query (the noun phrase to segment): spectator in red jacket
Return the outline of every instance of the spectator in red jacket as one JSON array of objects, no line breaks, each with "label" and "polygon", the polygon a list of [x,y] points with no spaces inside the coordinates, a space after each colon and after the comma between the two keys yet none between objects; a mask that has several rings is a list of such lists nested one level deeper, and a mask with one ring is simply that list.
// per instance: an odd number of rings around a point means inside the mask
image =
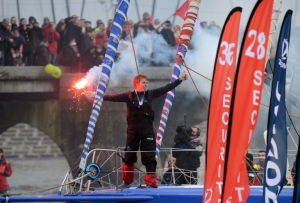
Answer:
[{"label": "spectator in red jacket", "polygon": [[101,47],[104,43],[104,40],[105,42],[108,38],[105,28],[104,23],[100,22],[98,27],[94,30],[96,34],[96,45],[101,45]]},{"label": "spectator in red jacket", "polygon": [[57,65],[57,47],[58,47],[57,43],[60,37],[59,33],[55,30],[55,24],[53,23],[49,23],[45,25],[44,30],[45,36],[45,40],[48,44],[49,56],[49,63],[54,64],[52,65]]},{"label": "spectator in red jacket", "polygon": [[9,187],[8,188],[7,177],[8,177],[12,175],[12,170],[10,165],[8,161],[6,161],[4,154],[3,156],[3,151],[4,150],[0,149],[0,194],[6,194],[7,191]]}]

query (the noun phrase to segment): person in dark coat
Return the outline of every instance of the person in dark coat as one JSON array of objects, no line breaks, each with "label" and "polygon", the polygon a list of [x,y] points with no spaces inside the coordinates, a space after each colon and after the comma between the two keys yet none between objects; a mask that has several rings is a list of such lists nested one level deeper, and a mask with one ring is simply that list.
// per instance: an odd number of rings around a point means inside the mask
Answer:
[{"label": "person in dark coat", "polygon": [[57,45],[57,53],[60,53],[61,49],[66,45],[67,45],[66,32],[67,32],[66,28],[66,24],[63,22],[59,22],[56,27],[56,31],[59,33],[60,37],[57,43],[58,47]]},{"label": "person in dark coat", "polygon": [[9,23],[7,19],[4,19],[0,24],[0,66],[4,66],[5,64],[5,51],[7,43],[9,39],[7,35],[8,29],[7,30]]},{"label": "person in dark coat", "polygon": [[[195,127],[178,126],[176,130],[177,133],[174,138],[174,143],[172,155],[175,160],[175,167],[171,166],[168,171],[164,175],[162,183],[167,184],[172,184],[173,182],[177,185],[188,184],[193,184],[191,185],[197,184],[197,170],[200,166],[200,158],[203,152],[203,146],[200,141],[200,128]],[[173,176],[172,171],[174,171],[174,175],[175,181],[173,180]]]},{"label": "person in dark coat", "polygon": [[20,27],[21,29],[19,30],[20,34],[21,35],[22,35],[25,41],[24,47],[23,48],[23,52],[22,63],[25,65],[33,65],[33,58],[32,41],[32,31],[33,25],[31,24],[27,24],[29,25],[21,25]]},{"label": "person in dark coat", "polygon": [[176,46],[175,38],[174,34],[172,30],[171,22],[170,21],[166,21],[164,25],[164,27],[161,31],[160,33],[163,37],[169,46],[174,47]]},{"label": "person in dark coat", "polygon": [[103,54],[103,47],[99,45],[100,46],[96,46],[95,51],[95,55],[94,53],[95,57],[94,64],[96,66],[98,66],[103,63],[104,58],[105,54],[104,52]]},{"label": "person in dark coat", "polygon": [[37,22],[35,17],[31,16],[30,16],[28,20],[28,22],[30,25],[31,23],[33,27],[36,22]]},{"label": "person in dark coat", "polygon": [[66,30],[66,41],[69,42],[73,39],[77,42],[82,32],[82,28],[78,26],[77,25],[76,23],[78,19],[78,17],[77,15],[73,15],[72,17],[65,18]]},{"label": "person in dark coat", "polygon": [[76,43],[75,39],[72,39],[69,44],[62,48],[60,55],[61,55],[60,62],[62,65],[71,67],[71,72],[78,72],[78,66],[80,59],[80,54],[77,47],[77,43]]},{"label": "person in dark coat", "polygon": [[[38,57],[36,57],[39,53],[37,52],[39,48],[40,44],[44,38],[44,34],[42,29],[40,27],[38,22],[35,22],[32,29],[31,33],[32,49],[33,60],[33,64],[36,64],[35,59]],[[48,59],[47,61],[49,61]]]},{"label": "person in dark coat", "polygon": [[10,21],[11,25],[11,29],[14,29],[12,28],[17,27],[17,20],[15,16],[11,17]]},{"label": "person in dark coat", "polygon": [[47,43],[43,41],[41,41],[39,46],[37,50],[36,51],[35,65],[40,66],[44,66],[48,64],[49,62],[49,52],[47,47]]},{"label": "person in dark coat", "polygon": [[87,29],[86,32],[82,33],[78,41],[78,50],[80,54],[82,61],[82,66],[83,72],[85,72],[92,68],[95,60],[94,56],[95,52],[95,49],[93,41],[88,35],[87,33],[89,32],[93,32],[93,30],[91,29]]},{"label": "person in dark coat", "polygon": [[134,91],[130,91],[116,94],[106,94],[103,98],[104,101],[123,102],[127,104],[127,111],[126,115],[127,119],[127,135],[125,151],[125,157],[123,158],[122,175],[123,183],[118,187],[121,189],[130,187],[134,178],[134,165],[137,160],[137,156],[136,151],[140,150],[145,152],[141,152],[142,165],[145,165],[146,170],[146,174],[144,177],[144,181],[147,187],[157,188],[158,186],[156,180],[156,168],[157,162],[155,158],[156,150],[156,136],[153,130],[153,123],[155,115],[153,108],[153,101],[157,98],[165,94],[169,91],[177,87],[184,80],[188,80],[188,75],[183,72],[182,76],[173,82],[159,88],[151,90],[148,90],[148,77],[143,74],[136,75],[133,80]]}]

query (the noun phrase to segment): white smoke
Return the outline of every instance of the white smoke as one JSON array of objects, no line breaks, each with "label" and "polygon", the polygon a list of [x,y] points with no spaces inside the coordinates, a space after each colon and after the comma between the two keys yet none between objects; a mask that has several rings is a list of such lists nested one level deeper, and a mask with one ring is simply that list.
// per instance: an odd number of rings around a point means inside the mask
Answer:
[{"label": "white smoke", "polygon": [[[138,67],[149,67],[158,64],[161,66],[173,68],[176,55],[176,50],[168,45],[162,36],[155,33],[149,33],[141,32],[133,40]],[[211,79],[213,70],[219,35],[214,35],[204,31],[193,34],[191,43],[194,49],[189,49],[187,52],[185,61],[187,66],[197,72]],[[119,80],[115,79],[122,74],[136,74],[137,71],[134,53],[131,43],[127,43],[128,46],[123,50],[113,66],[111,74],[110,86],[117,86]],[[99,66],[95,66],[88,71],[85,77],[88,81],[88,90],[96,90],[101,72],[101,65]],[[212,82],[195,73],[191,72],[192,77],[195,81],[198,88],[208,99],[211,83]],[[190,80],[188,85],[195,90]],[[195,95],[198,95],[196,91],[193,91]]]},{"label": "white smoke", "polygon": [[[201,74],[199,75],[190,71],[191,74],[202,96],[206,98],[210,98],[211,81],[207,79],[212,79],[216,54],[219,38],[219,34],[212,34],[206,31],[200,31],[202,32],[197,32],[193,34],[192,38],[191,43],[194,48],[187,51],[186,59],[185,60],[188,67],[192,69]],[[195,94],[197,94],[196,92],[195,90]]]},{"label": "white smoke", "polygon": [[87,87],[86,85],[86,90],[93,91],[95,91],[97,89],[98,83],[99,82],[102,69],[102,65],[98,65],[100,66],[95,66],[88,71],[85,76],[85,78],[88,82]]}]

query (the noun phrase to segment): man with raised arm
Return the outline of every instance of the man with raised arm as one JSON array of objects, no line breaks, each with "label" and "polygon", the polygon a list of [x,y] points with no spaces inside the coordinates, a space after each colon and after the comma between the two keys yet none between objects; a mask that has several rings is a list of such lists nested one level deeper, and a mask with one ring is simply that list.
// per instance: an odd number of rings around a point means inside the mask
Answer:
[{"label": "man with raised arm", "polygon": [[[134,179],[134,164],[137,160],[137,156],[136,151],[141,150],[141,155],[142,163],[146,168],[146,174],[144,178],[145,187],[152,188],[157,188],[158,186],[156,180],[156,167],[157,163],[155,158],[156,144],[156,136],[153,129],[154,113],[153,106],[153,100],[163,95],[178,86],[183,81],[188,79],[188,75],[184,72],[180,78],[171,83],[159,88],[151,90],[148,90],[148,77],[143,74],[136,75],[133,80],[134,91],[128,91],[123,93],[113,94],[106,94],[103,98],[104,101],[121,102],[125,102],[127,106],[127,111],[126,115],[127,119],[127,135],[125,151],[125,157],[123,158],[122,175],[123,183],[118,187],[121,189],[130,187]],[[92,94],[87,92],[88,96]]]}]

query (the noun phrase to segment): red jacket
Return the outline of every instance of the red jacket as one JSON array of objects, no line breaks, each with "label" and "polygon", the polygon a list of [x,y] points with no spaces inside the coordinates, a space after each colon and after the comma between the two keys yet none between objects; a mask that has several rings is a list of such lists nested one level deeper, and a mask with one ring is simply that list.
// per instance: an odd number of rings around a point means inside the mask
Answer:
[{"label": "red jacket", "polygon": [[45,41],[48,42],[48,46],[49,54],[51,54],[56,55],[57,53],[57,43],[60,37],[59,33],[56,31],[51,29],[52,25],[53,24],[49,23],[42,29],[44,29],[45,37]]},{"label": "red jacket", "polygon": [[9,162],[8,163],[3,155],[2,158],[0,161],[0,189],[1,191],[5,191],[8,190],[8,185],[6,176],[7,177],[8,177],[12,175],[12,170],[10,165]]},{"label": "red jacket", "polygon": [[107,30],[103,30],[102,32],[97,33],[95,39],[96,37],[96,43],[94,44],[98,45],[101,45],[101,47],[108,38],[106,31]]}]

